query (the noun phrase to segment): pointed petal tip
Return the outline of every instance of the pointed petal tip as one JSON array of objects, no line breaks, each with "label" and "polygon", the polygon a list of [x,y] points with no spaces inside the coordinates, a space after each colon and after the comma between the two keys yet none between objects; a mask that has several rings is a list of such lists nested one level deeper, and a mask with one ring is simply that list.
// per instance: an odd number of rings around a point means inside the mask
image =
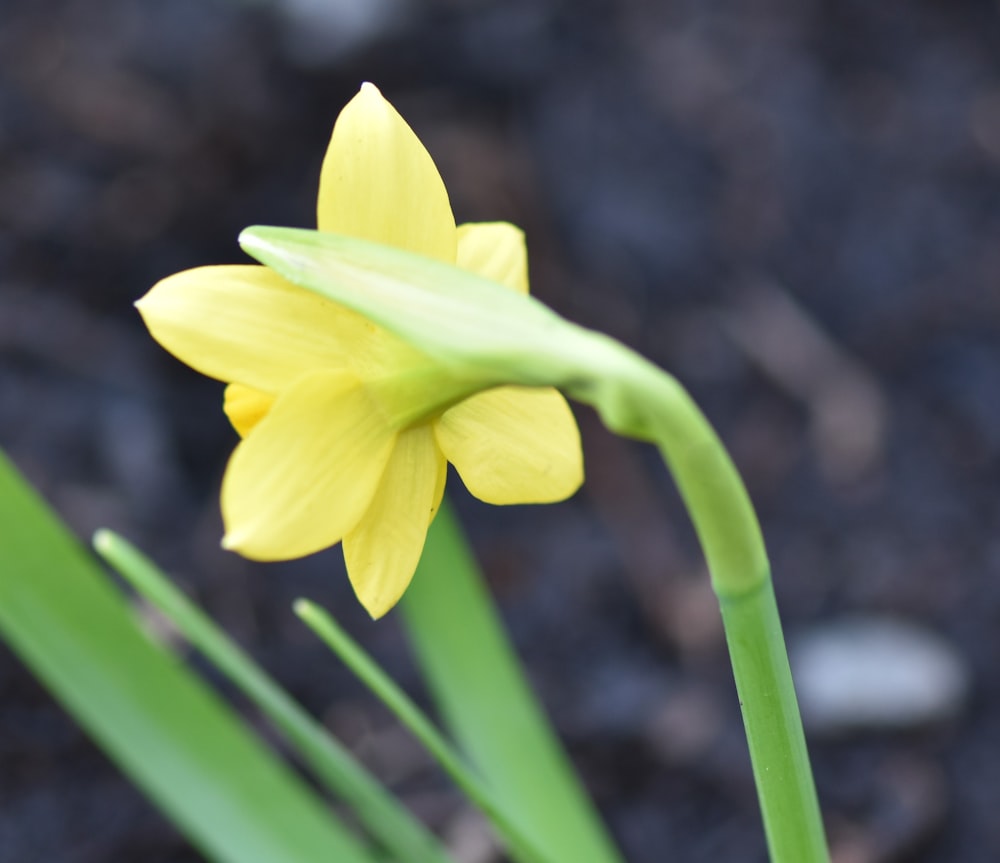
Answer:
[{"label": "pointed petal tip", "polygon": [[278,554],[264,554],[254,547],[252,542],[253,536],[251,531],[245,530],[241,531],[227,531],[220,542],[221,549],[235,553],[248,560],[259,562],[272,562],[282,560],[293,559],[289,556]]},{"label": "pointed petal tip", "polygon": [[140,314],[144,319],[156,302],[156,297],[153,296],[156,287],[155,285],[142,296],[133,302],[133,306]]},{"label": "pointed petal tip", "polygon": [[400,596],[388,600],[385,596],[370,597],[358,596],[359,600],[374,622],[384,617],[398,603]]},{"label": "pointed petal tip", "polygon": [[350,567],[354,556],[349,538],[345,550],[345,560],[348,564],[348,573],[353,587],[358,601],[374,621],[381,619],[396,606],[411,581],[413,573],[403,579],[367,578],[358,578],[358,572]]},{"label": "pointed petal tip", "polygon": [[226,529],[220,543],[222,549],[238,554],[243,557],[252,560],[263,560],[268,559],[255,553],[251,549],[254,531],[245,527],[241,528],[234,527]]},{"label": "pointed petal tip", "polygon": [[430,155],[411,128],[374,84],[366,82],[338,115],[321,170],[317,212],[317,229],[381,243],[452,263],[456,252],[455,222],[445,186]]}]

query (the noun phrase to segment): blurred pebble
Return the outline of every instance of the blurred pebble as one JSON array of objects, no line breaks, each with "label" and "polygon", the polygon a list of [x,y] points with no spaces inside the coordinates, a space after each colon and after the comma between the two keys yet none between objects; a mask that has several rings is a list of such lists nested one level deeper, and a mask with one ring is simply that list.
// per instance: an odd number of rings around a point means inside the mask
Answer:
[{"label": "blurred pebble", "polygon": [[286,53],[289,60],[304,67],[321,67],[329,65],[361,50],[397,28],[406,11],[406,0],[368,0],[362,4],[355,0],[273,0],[273,4],[283,20]]},{"label": "blurred pebble", "polygon": [[645,729],[645,739],[659,758],[666,764],[682,765],[694,763],[706,756],[724,730],[725,713],[715,692],[705,686],[695,685],[682,688],[665,698],[647,723]]},{"label": "blurred pebble", "polygon": [[500,850],[488,823],[478,811],[470,808],[463,808],[446,826],[444,839],[450,855],[457,863],[498,863],[502,859]]},{"label": "blurred pebble", "polygon": [[845,620],[816,628],[791,645],[790,657],[804,722],[810,730],[823,733],[836,733],[859,728],[892,729],[913,727],[950,717],[958,711],[970,688],[969,672],[963,660],[949,644],[939,637],[913,624],[892,619],[871,617]]}]

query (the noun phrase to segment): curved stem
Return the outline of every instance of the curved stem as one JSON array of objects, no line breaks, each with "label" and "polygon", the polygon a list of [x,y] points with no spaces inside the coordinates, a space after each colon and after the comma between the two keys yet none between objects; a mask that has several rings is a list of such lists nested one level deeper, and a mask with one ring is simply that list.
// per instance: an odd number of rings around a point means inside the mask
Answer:
[{"label": "curved stem", "polygon": [[713,587],[719,599],[772,863],[828,863],[829,855],[771,580],[768,559],[756,515],[739,474],[711,426],[683,388],[675,379],[622,345],[598,334],[587,333],[590,368],[597,367],[588,380],[566,387],[573,396],[594,406],[612,431],[655,443],[674,477],[696,529],[709,566]]},{"label": "curved stem", "polygon": [[690,514],[708,562],[714,589],[719,596],[737,595],[754,589],[769,577],[768,557],[757,519],[742,480],[714,430],[679,381],[622,344],[602,334],[575,327],[578,342],[571,347],[578,360],[585,359],[588,375],[569,380],[562,386],[572,397],[594,406],[609,429],[624,436],[656,444],[676,482]]}]

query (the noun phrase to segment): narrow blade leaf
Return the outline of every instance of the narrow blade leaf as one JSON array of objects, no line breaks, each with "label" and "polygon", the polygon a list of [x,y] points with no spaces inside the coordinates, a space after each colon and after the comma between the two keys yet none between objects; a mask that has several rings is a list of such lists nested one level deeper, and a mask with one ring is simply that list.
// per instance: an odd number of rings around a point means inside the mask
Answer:
[{"label": "narrow blade leaf", "polygon": [[608,836],[601,821],[579,783],[567,757],[523,675],[512,648],[505,635],[474,560],[447,501],[432,524],[418,570],[400,605],[419,663],[450,731],[504,806],[534,843],[552,860],[597,863],[621,863],[621,857]]},{"label": "narrow blade leaf", "polygon": [[236,716],[185,667],[144,634],[127,605],[92,559],[30,488],[4,456],[0,455],[0,635],[103,749],[209,859],[221,863],[311,863],[332,859],[344,863],[373,863],[374,859],[324,808],[323,804],[243,726]]},{"label": "narrow blade leaf", "polygon": [[94,545],[99,554],[145,598],[159,609],[197,649],[201,651],[279,729],[307,767],[330,792],[345,802],[368,832],[402,863],[449,863],[450,859],[434,836],[418,821],[332,736],[296,702],[206,615],[193,603],[141,552],[121,537],[103,529],[94,537]]},{"label": "narrow blade leaf", "polygon": [[546,857],[524,835],[518,825],[483,781],[466,766],[462,759],[426,716],[406,694],[344,630],[321,608],[308,600],[298,600],[295,606],[296,613],[383,703],[422,744],[471,801],[487,816],[516,863],[554,863],[555,859]]}]

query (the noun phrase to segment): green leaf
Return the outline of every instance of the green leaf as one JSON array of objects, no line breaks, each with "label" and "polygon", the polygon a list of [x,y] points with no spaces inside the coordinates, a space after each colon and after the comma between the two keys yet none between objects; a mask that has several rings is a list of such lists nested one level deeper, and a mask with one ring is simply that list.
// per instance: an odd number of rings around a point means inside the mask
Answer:
[{"label": "green leaf", "polygon": [[0,456],[0,634],[42,682],[106,752],[208,858],[221,863],[307,863],[333,859],[341,863],[374,863],[374,859],[294,774],[247,731],[239,719],[180,662],[144,634],[127,604],[93,560],[17,473],[7,458]]},{"label": "green leaf", "polygon": [[367,830],[381,845],[405,863],[446,863],[450,860],[434,836],[418,821],[334,738],[297,703],[206,615],[195,605],[141,552],[121,537],[103,529],[95,535],[94,545],[99,554],[146,599],[162,612],[194,646],[204,654],[281,732],[309,769],[326,788],[344,802]]},{"label": "green leaf", "polygon": [[616,863],[622,860],[582,788],[567,757],[525,679],[488,594],[477,565],[446,501],[430,529],[418,570],[400,605],[418,660],[448,728],[493,791],[528,836],[550,860]]},{"label": "green leaf", "polygon": [[307,600],[298,600],[295,606],[296,613],[365,684],[423,745],[475,805],[488,817],[513,858],[519,863],[555,863],[556,858],[548,858],[527,838],[490,789],[471,771],[429,720],[416,705],[375,662],[322,608]]}]

